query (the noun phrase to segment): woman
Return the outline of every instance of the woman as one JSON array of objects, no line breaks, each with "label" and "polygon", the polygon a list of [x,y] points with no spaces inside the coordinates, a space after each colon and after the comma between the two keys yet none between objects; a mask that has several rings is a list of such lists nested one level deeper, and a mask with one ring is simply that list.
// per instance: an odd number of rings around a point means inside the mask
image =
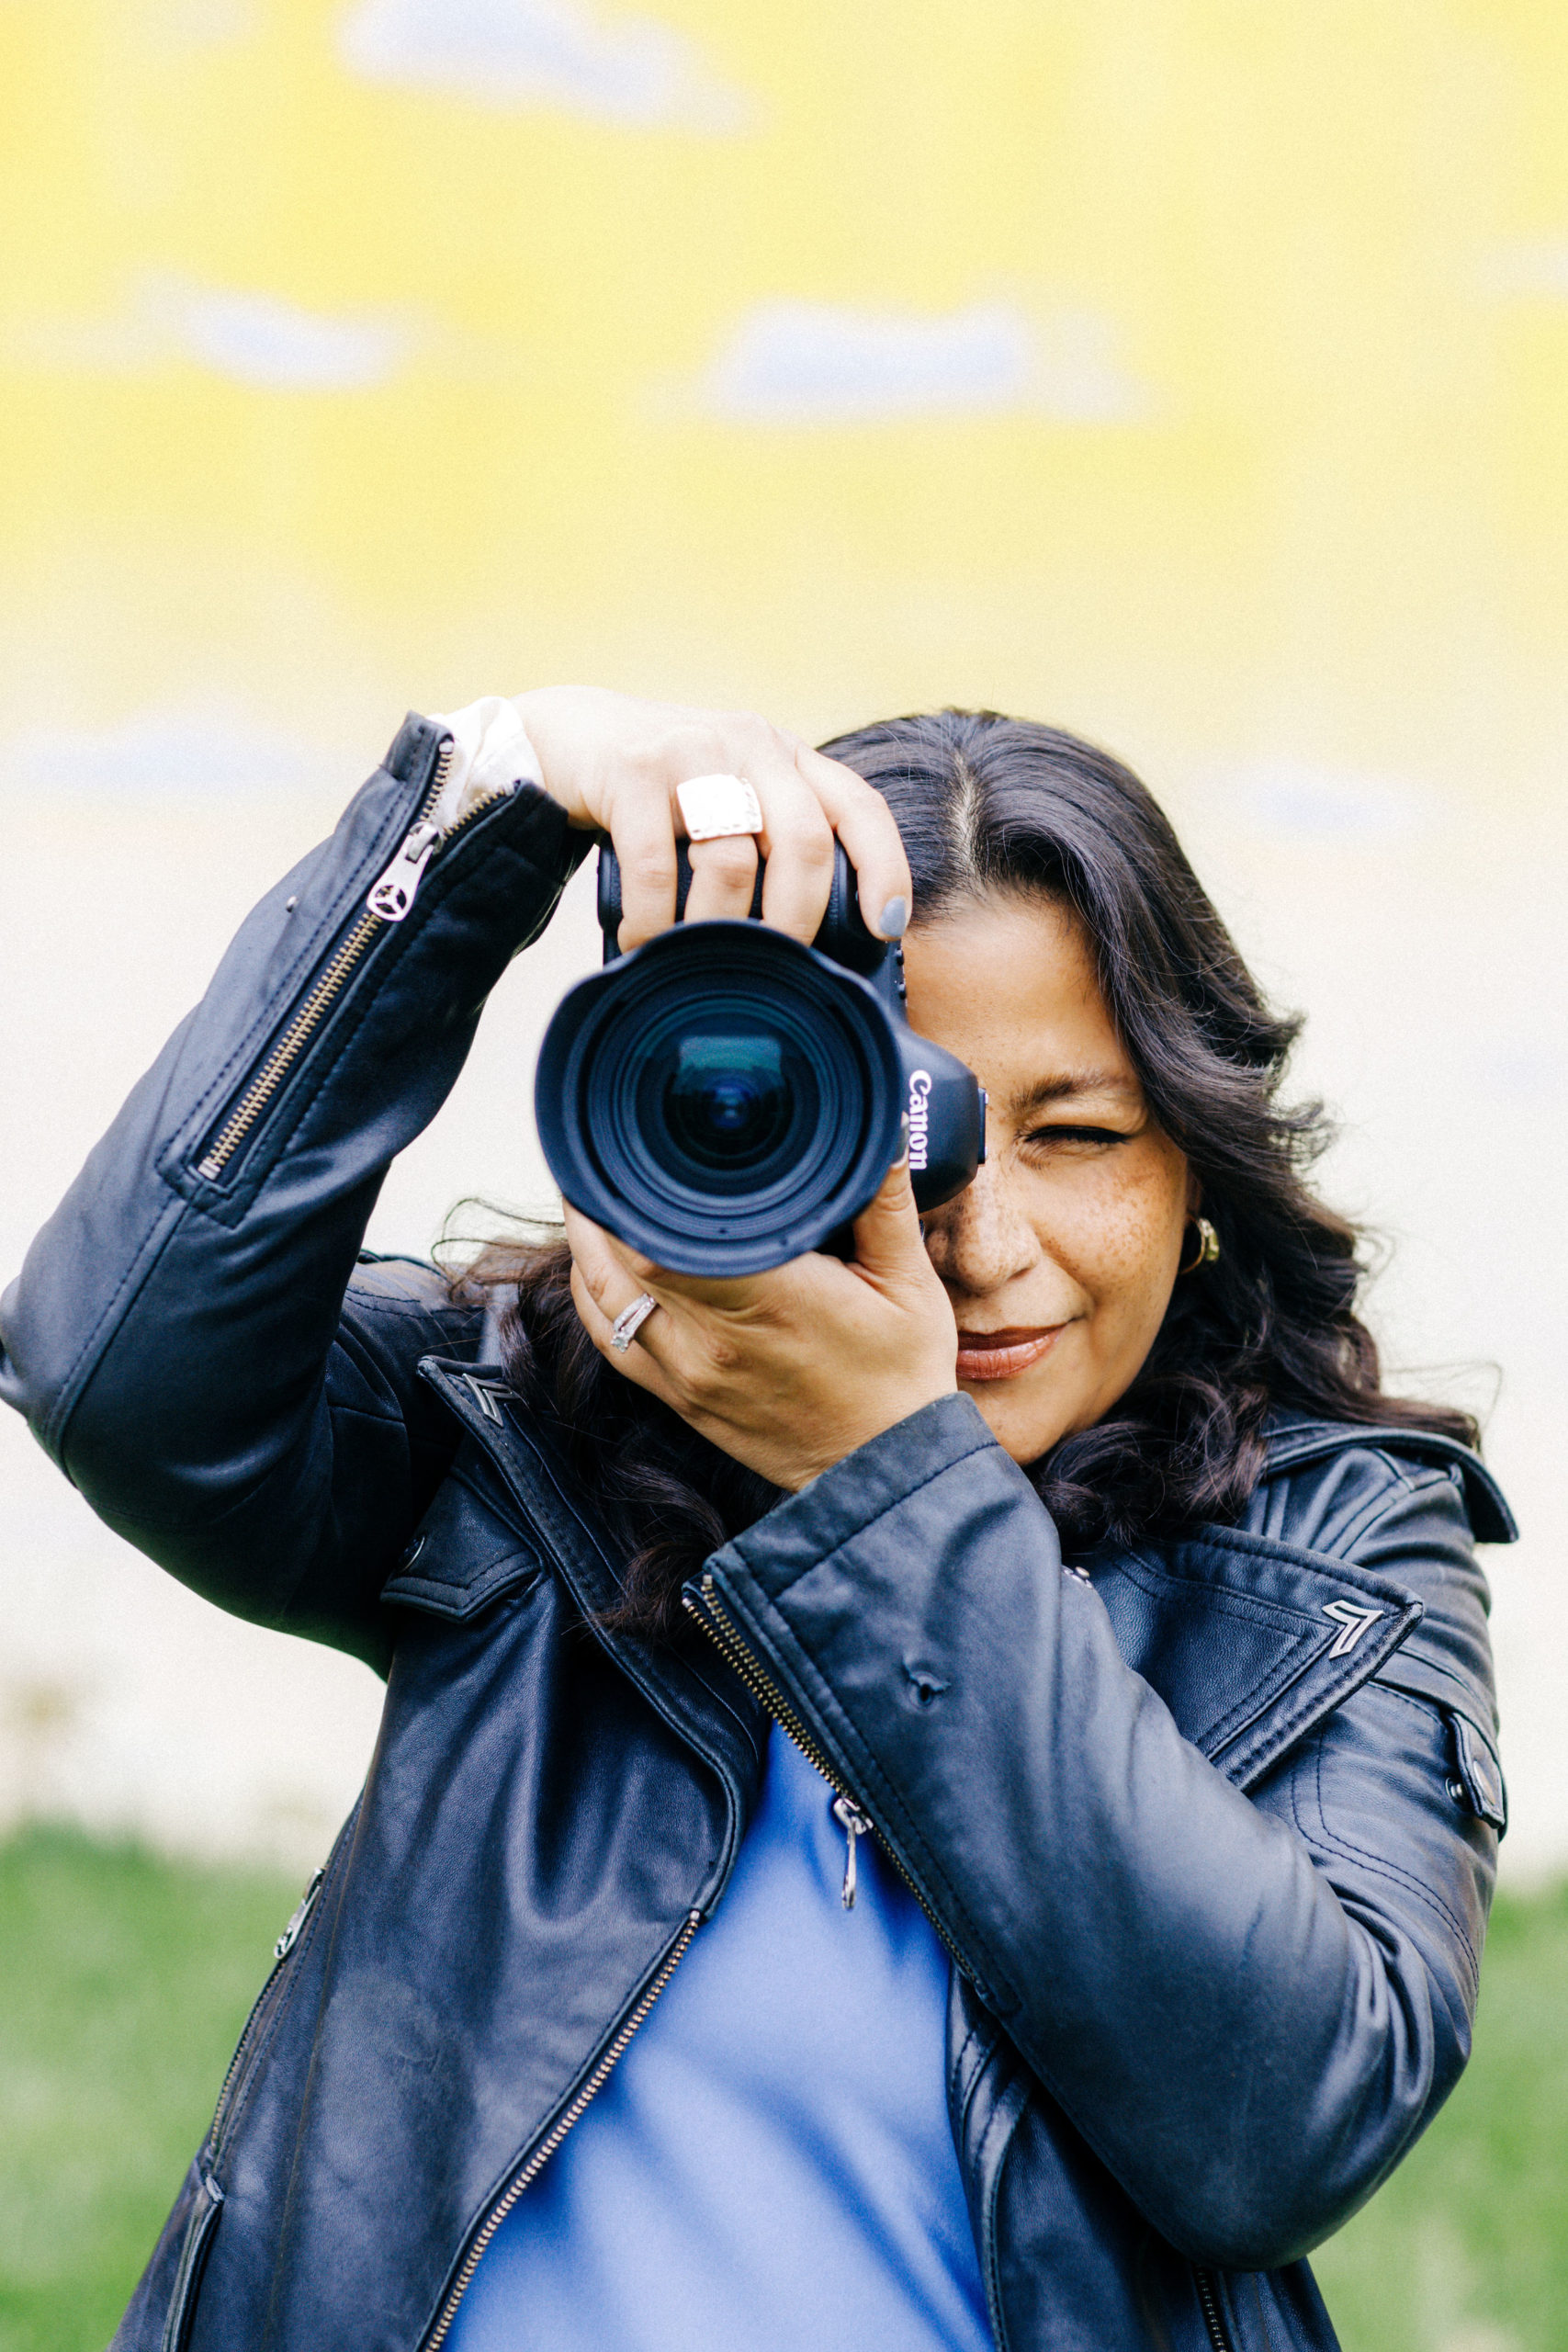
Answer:
[{"label": "woman", "polygon": [[[288,2352],[857,2346],[1323,2352],[1335,2339],[1302,2256],[1370,2195],[1438,2107],[1464,2064],[1502,1808],[1482,1585],[1472,1541],[1511,1532],[1461,1416],[1386,1397],[1356,1304],[1355,1235],[1303,1183],[1321,1125],[1274,1099],[1293,1028],[1269,1015],[1153,800],[1116,762],[1043,727],[953,713],[873,727],[817,753],[761,723],[560,689],[406,727],[333,835],[267,898],[39,1240],[3,1308],[4,1390],[109,1523],[223,1606],[355,1651],[389,1676],[384,1724],[362,1800],[295,1917],[117,2345]],[[489,989],[599,831],[620,851],[628,947],[672,920],[679,784],[719,771],[755,786],[760,832],[694,845],[688,920],[745,912],[764,852],[764,920],[813,935],[838,834],[884,937],[904,930],[911,1020],[972,1066],[989,1093],[988,1159],[969,1191],[919,1224],[901,1163],[857,1224],[853,1263],[819,1256],[730,1285],[667,1276],[569,1210],[563,1245],[491,1255],[461,1280],[355,1254],[385,1168],[445,1099]]]}]

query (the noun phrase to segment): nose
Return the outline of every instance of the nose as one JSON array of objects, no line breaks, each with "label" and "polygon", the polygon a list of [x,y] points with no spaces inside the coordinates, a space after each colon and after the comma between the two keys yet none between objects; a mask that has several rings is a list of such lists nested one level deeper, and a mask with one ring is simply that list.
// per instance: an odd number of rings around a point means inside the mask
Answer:
[{"label": "nose", "polygon": [[1036,1264],[1041,1253],[1039,1239],[1014,1200],[1003,1163],[993,1159],[983,1164],[969,1188],[924,1219],[929,1254],[938,1273],[949,1286],[975,1299],[993,1295]]}]

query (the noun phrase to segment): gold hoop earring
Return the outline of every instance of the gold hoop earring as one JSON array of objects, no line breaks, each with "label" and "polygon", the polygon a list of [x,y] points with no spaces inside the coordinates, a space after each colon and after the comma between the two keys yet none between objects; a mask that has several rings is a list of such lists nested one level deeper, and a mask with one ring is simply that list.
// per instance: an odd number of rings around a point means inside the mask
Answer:
[{"label": "gold hoop earring", "polygon": [[1192,1220],[1197,1229],[1197,1244],[1190,1261],[1179,1266],[1179,1274],[1190,1274],[1218,1261],[1221,1255],[1221,1246],[1215,1227],[1206,1217],[1199,1216]]}]

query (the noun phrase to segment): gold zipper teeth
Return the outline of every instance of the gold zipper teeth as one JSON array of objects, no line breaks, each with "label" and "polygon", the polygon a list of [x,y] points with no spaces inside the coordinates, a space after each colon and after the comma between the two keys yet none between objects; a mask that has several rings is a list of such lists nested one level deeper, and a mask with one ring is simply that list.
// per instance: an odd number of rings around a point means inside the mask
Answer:
[{"label": "gold zipper teeth", "polygon": [[[254,1125],[366,950],[379,933],[389,927],[379,916],[366,911],[341,944],[211,1146],[197,1164],[196,1172],[205,1181],[217,1182],[238,1148]],[[449,737],[442,747],[431,782],[409,830],[427,820],[444,790],[455,752],[455,742]],[[503,794],[494,791],[482,796],[439,840],[441,849]]]},{"label": "gold zipper teeth", "polygon": [[[855,1792],[847,1787],[782,1692],[770,1681],[747,1648],[718,1598],[711,1576],[704,1576],[702,1607],[683,1592],[682,1606],[708,1635],[742,1681],[839,1796],[864,1815],[865,1810]],[[880,1831],[875,1832],[879,1845],[927,1917],[953,1963],[963,1971],[963,1962],[946,1928],[934,1914],[919,1886]]]},{"label": "gold zipper teeth", "polygon": [[378,918],[364,912],[323,972],[210,1149],[198,1164],[197,1173],[206,1180],[215,1182],[275,1092],[375,933],[384,927]]},{"label": "gold zipper teeth", "polygon": [[468,2253],[423,2352],[438,2352],[483,2256],[504,2220],[600,2090],[668,1984],[702,1921],[700,1910],[691,1911],[656,1973],[592,2073],[486,2219]]},{"label": "gold zipper teeth", "polygon": [[716,1598],[709,1579],[705,1579],[702,1608],[683,1593],[682,1605],[717,1646],[735,1672],[837,1793],[851,1803],[858,1803],[782,1694],[767,1678],[740,1640],[732,1622]]}]

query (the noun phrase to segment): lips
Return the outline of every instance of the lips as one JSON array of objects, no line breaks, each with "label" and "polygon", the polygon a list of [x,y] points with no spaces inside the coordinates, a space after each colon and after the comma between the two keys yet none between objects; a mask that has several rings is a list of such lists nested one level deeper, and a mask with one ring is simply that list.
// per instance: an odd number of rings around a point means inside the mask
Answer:
[{"label": "lips", "polygon": [[958,1379],[974,1383],[996,1382],[1019,1375],[1045,1356],[1066,1325],[1028,1329],[1012,1328],[985,1332],[960,1330],[956,1369]]}]

